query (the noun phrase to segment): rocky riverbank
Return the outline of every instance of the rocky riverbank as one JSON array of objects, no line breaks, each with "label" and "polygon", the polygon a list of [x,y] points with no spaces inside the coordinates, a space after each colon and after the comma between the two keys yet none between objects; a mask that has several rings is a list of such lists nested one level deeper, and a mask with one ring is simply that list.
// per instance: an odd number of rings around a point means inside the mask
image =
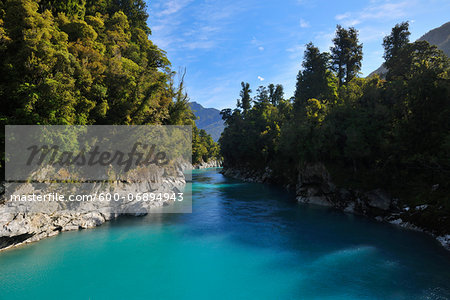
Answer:
[{"label": "rocky riverbank", "polygon": [[215,168],[222,167],[222,161],[218,160],[211,160],[207,162],[202,162],[199,164],[197,164],[193,165],[192,169],[198,169]]},{"label": "rocky riverbank", "polygon": [[[94,207],[90,206],[79,210],[68,212],[61,212],[56,209],[52,212],[46,213],[37,212],[33,213],[19,212],[15,213],[4,203],[6,199],[0,199],[0,251],[24,244],[38,241],[44,238],[54,236],[62,232],[83,229],[93,228],[113,219],[125,213],[121,213],[115,212],[116,210],[103,205]],[[161,172],[156,176],[159,178],[147,178],[138,184],[116,183],[114,193],[125,194],[138,191],[142,193],[150,191],[153,193],[165,193],[174,191],[179,191],[186,183],[185,177],[183,171],[191,169],[199,169],[221,167],[223,162],[217,160],[210,160],[210,161],[195,165],[185,162],[178,163],[178,169],[177,176],[166,176]],[[132,213],[126,213],[138,216],[144,215],[163,206],[170,205],[170,201],[165,201],[163,199],[153,201],[145,206],[137,208],[133,206]],[[33,187],[25,185],[22,187],[27,194],[33,193]],[[155,182],[160,182],[156,189],[150,185]],[[98,187],[93,187],[94,191]]]},{"label": "rocky riverbank", "polygon": [[[443,225],[439,224],[440,220],[433,217],[432,210],[435,209],[427,205],[421,205],[410,207],[401,204],[401,201],[392,197],[387,193],[380,189],[369,191],[352,190],[339,187],[333,184],[329,173],[323,164],[307,164],[299,172],[295,185],[285,185],[286,188],[295,191],[297,202],[332,207],[348,213],[363,215],[374,219],[381,222],[386,222],[413,230],[421,231],[429,234],[436,238],[447,250],[450,250],[450,229]],[[263,171],[257,171],[246,168],[225,168],[221,173],[226,176],[250,182],[271,183],[275,181],[273,177],[273,173],[268,167]],[[430,218],[434,218],[431,223]]]},{"label": "rocky riverbank", "polygon": [[[81,203],[75,208],[68,209],[61,209],[60,204],[46,203],[46,207],[27,207],[31,212],[23,211],[22,204],[3,200],[0,204],[0,251],[27,243],[33,242],[59,234],[59,232],[91,228],[98,226],[123,214],[141,216],[173,203],[173,199],[160,198],[146,202],[126,201],[113,202],[101,202],[101,201]],[[157,194],[161,193],[180,192],[186,183],[184,170],[193,166],[185,163],[177,165],[176,175],[167,175],[163,169],[146,173],[141,173],[142,180],[131,179],[127,182],[115,182],[107,187],[112,194],[124,195],[124,200],[129,193],[150,193]],[[26,183],[20,186],[21,193],[28,194],[38,193],[45,194],[49,187],[37,189],[32,184]],[[92,191],[98,192],[102,188],[99,183],[92,186]],[[44,205],[40,202],[35,205]]]}]

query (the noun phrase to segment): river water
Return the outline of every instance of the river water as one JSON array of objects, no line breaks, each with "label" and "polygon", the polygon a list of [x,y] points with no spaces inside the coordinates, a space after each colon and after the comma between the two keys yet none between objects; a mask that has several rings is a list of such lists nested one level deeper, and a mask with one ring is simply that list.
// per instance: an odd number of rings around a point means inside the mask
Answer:
[{"label": "river water", "polygon": [[0,299],[445,299],[450,298],[450,253],[444,250],[433,238],[421,233],[409,231],[331,209],[298,204],[293,201],[293,196],[282,189],[225,178],[215,168],[193,172],[193,214],[154,214],[143,217],[123,217],[95,229],[69,232],[32,244],[0,253]]}]

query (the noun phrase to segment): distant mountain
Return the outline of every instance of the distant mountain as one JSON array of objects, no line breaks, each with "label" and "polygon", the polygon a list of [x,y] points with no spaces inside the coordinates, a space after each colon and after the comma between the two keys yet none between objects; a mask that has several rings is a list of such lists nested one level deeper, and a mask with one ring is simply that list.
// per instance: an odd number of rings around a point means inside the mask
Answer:
[{"label": "distant mountain", "polygon": [[211,135],[214,141],[218,141],[223,130],[225,126],[221,117],[219,110],[214,108],[205,108],[197,102],[190,102],[191,109],[192,109],[196,117],[199,118],[196,122],[197,128],[204,129],[207,133]]},{"label": "distant mountain", "polygon": [[450,57],[450,22],[448,22],[437,28],[433,29],[418,39],[418,41],[422,41],[423,40],[428,42],[433,45],[435,45],[440,49],[448,56]]},{"label": "distant mountain", "polygon": [[[450,22],[448,22],[437,28],[431,30],[427,33],[418,39],[418,41],[426,41],[433,45],[435,45],[441,50],[448,56],[450,57]],[[371,73],[370,73],[368,77],[373,76],[371,75],[377,74],[381,75],[387,73],[387,69],[382,65],[377,69]]]}]

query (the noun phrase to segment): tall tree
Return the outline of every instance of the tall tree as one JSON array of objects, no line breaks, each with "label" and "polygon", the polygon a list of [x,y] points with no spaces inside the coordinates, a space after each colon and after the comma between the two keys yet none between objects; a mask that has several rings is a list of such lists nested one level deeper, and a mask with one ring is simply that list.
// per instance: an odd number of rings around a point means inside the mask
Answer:
[{"label": "tall tree", "polygon": [[273,104],[273,98],[275,91],[275,85],[271,83],[272,84],[269,84],[267,88],[270,102]]},{"label": "tall tree", "polygon": [[384,64],[388,70],[388,79],[394,75],[396,66],[398,66],[398,59],[399,54],[404,47],[408,45],[409,41],[410,32],[409,31],[409,22],[404,22],[397,24],[393,27],[390,35],[386,36],[383,40],[383,46],[385,50],[384,54],[385,64]]},{"label": "tall tree", "polygon": [[270,90],[263,86],[259,86],[257,90],[257,93],[254,100],[256,104],[262,104],[264,105],[269,103],[269,94]]},{"label": "tall tree", "polygon": [[250,95],[252,91],[250,88],[250,87],[249,83],[247,83],[241,82],[241,85],[242,89],[240,93],[241,100],[238,100],[238,106],[243,109],[244,116],[246,114],[251,107],[251,99]]},{"label": "tall tree", "polygon": [[330,48],[332,55],[333,67],[337,74],[339,81],[339,86],[341,86],[345,83],[347,83],[357,75],[361,68],[362,54],[362,45],[358,39],[358,31],[352,27],[346,29],[339,25],[337,25],[336,34],[333,40],[334,46]]},{"label": "tall tree", "polygon": [[316,98],[324,101],[328,98],[330,98],[332,93],[330,85],[330,78],[332,75],[328,68],[329,66],[330,57],[328,53],[324,52],[321,53],[318,48],[311,43],[307,43],[304,55],[304,60],[302,64],[303,69],[298,72],[295,96],[295,100],[296,106],[300,106],[305,105],[308,99]]},{"label": "tall tree", "polygon": [[271,97],[271,102],[274,106],[278,106],[281,101],[283,100],[284,94],[284,89],[282,85],[281,84],[277,84],[274,91],[272,96]]}]

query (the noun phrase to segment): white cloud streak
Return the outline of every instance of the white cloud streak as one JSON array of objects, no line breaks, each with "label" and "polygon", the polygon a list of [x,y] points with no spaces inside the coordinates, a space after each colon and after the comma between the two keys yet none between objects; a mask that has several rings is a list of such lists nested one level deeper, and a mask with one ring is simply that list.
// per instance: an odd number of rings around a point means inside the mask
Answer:
[{"label": "white cloud streak", "polygon": [[345,26],[354,26],[370,20],[384,20],[401,18],[407,15],[408,8],[413,7],[415,0],[410,1],[404,1],[395,3],[390,1],[383,1],[382,3],[374,2],[362,10],[357,12],[347,12],[343,14],[339,14],[335,16],[335,19],[340,22]]},{"label": "white cloud streak", "polygon": [[188,5],[193,1],[191,0],[170,0],[165,2],[164,7],[160,12],[156,13],[156,16],[161,17],[168,16],[177,13]]},{"label": "white cloud streak", "polygon": [[301,19],[300,20],[300,27],[302,28],[306,28],[310,27],[310,26],[309,22],[305,21],[307,20]]}]

